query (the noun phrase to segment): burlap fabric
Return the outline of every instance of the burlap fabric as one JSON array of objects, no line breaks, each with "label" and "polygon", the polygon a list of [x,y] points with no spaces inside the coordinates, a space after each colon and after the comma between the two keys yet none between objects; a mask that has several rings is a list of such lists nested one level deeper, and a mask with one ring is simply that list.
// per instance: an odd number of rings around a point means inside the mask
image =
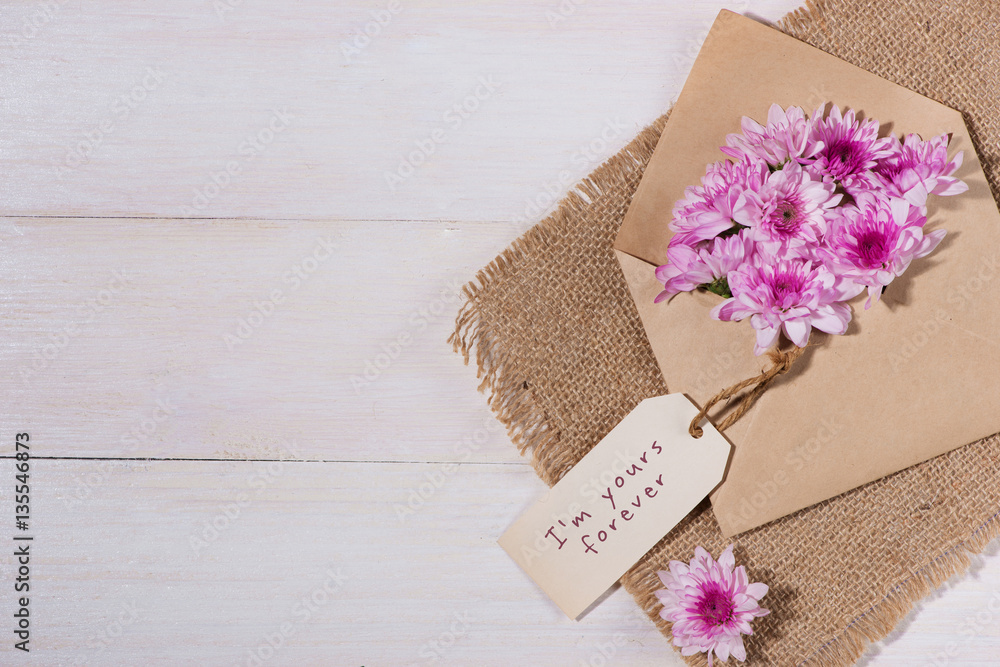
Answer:
[{"label": "burlap fabric", "polygon": [[[557,212],[534,227],[470,282],[452,341],[467,359],[473,350],[491,405],[522,451],[530,451],[535,470],[551,486],[641,400],[666,390],[610,246],[665,122],[665,116],[635,138],[623,151],[592,174],[563,201]],[[737,558],[755,579],[771,586],[764,602],[773,614],[755,622],[755,634],[747,640],[748,665],[850,665],[861,656],[867,643],[884,637],[916,601],[956,573],[998,533],[1000,502],[1000,438],[993,436],[734,538]],[[776,27],[821,49],[963,112],[996,198],[1000,158],[1000,4],[978,0],[877,2],[869,0],[820,1],[788,16]],[[622,584],[668,637],[669,625],[658,617],[656,572],[672,559],[689,560],[697,544],[718,555],[726,545],[706,501],[673,530],[622,578]],[[693,665],[707,664],[701,655],[686,659]]]}]

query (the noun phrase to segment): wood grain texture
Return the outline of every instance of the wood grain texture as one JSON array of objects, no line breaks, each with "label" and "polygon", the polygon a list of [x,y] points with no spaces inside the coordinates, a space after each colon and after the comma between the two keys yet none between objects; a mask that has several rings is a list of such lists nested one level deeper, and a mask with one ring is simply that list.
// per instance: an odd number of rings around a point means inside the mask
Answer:
[{"label": "wood grain texture", "polygon": [[[652,665],[670,657],[666,640],[642,619],[629,596],[619,590],[580,623],[571,622],[532,585],[493,540],[521,511],[542,485],[526,465],[466,464],[450,471],[439,464],[352,464],[225,462],[78,462],[35,460],[34,465],[36,541],[32,545],[34,635],[30,660],[44,665],[245,665],[250,651],[276,665],[575,664],[605,651]],[[430,479],[443,479],[417,504],[409,499]],[[2,596],[0,614],[11,619],[14,608],[11,596]],[[5,562],[0,575],[9,581],[11,567]],[[2,474],[12,475],[13,465],[5,461]],[[269,643],[280,647],[270,656]]]},{"label": "wood grain texture", "polygon": [[6,342],[0,349],[0,400],[8,418],[20,428],[45,432],[53,455],[224,458],[260,458],[284,442],[294,443],[300,458],[319,460],[514,461],[518,455],[476,391],[476,377],[446,345],[465,280],[492,258],[504,233],[494,225],[443,223],[298,222],[75,219],[11,219],[1,224],[6,230],[4,272],[17,278],[0,304]]},{"label": "wood grain texture", "polygon": [[[181,0],[157,7],[141,1],[83,2],[53,0],[50,20],[37,18],[41,2],[7,4],[0,9],[7,53],[0,91],[3,102],[0,207],[7,215],[179,216],[288,218],[505,220],[522,217],[530,199],[552,200],[545,189],[562,192],[626,143],[633,134],[661,114],[678,90],[700,42],[722,3],[672,3],[560,1],[442,3],[435,0],[399,0],[397,14],[389,12],[389,0],[338,2],[273,2]],[[776,18],[796,3],[785,1],[728,3]],[[403,183],[391,189],[385,178],[405,161],[420,164]],[[367,43],[360,37],[374,18],[387,22]],[[213,182],[231,163],[238,172],[219,188]],[[494,90],[483,89],[482,79],[496,83]],[[275,111],[288,114],[275,123]]]},{"label": "wood grain texture", "polygon": [[[447,3],[428,0],[315,2],[180,0],[170,3],[51,0],[0,5],[0,455],[11,456],[14,432],[32,433],[33,631],[30,656],[11,648],[13,562],[0,558],[0,663],[50,665],[246,665],[252,650],[266,665],[681,665],[624,592],[616,591],[579,623],[567,621],[494,542],[544,490],[488,412],[474,375],[445,344],[458,304],[455,291],[582,177],[670,105],[717,10],[723,6],[775,20],[798,2],[600,3],[583,0]],[[993,549],[968,576],[929,600],[861,663],[870,666],[994,664],[1000,648],[1000,560]],[[1,460],[0,512],[13,511],[13,461]],[[374,17],[386,23],[356,54],[348,48]],[[10,545],[12,517],[0,518],[0,541]],[[414,173],[389,185],[405,160]]]}]

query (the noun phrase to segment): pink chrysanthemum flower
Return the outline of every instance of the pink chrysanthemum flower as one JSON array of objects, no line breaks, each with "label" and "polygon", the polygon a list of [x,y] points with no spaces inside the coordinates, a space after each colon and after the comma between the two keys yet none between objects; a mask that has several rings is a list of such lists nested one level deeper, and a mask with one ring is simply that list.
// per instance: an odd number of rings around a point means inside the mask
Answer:
[{"label": "pink chrysanthemum flower", "polygon": [[761,162],[744,161],[736,163],[722,161],[709,165],[701,185],[686,188],[684,199],[677,202],[669,228],[674,231],[679,244],[692,245],[700,241],[711,239],[736,226],[733,216],[734,208],[740,205],[744,192],[758,189],[763,183],[768,173],[767,166]]},{"label": "pink chrysanthemum flower", "polygon": [[654,592],[663,606],[659,616],[672,623],[673,644],[680,648],[683,656],[706,653],[710,667],[714,664],[712,653],[725,663],[731,655],[742,662],[747,658],[742,635],[753,635],[750,622],[770,612],[759,605],[759,601],[768,591],[768,586],[762,583],[750,583],[744,566],[735,567],[732,544],[716,560],[702,547],[696,547],[695,556],[688,565],[678,561],[670,561],[669,571],[659,571],[658,576],[666,588]]},{"label": "pink chrysanthemum flower", "polygon": [[951,175],[961,166],[965,153],[960,150],[950,162],[947,154],[948,136],[943,134],[924,142],[915,133],[906,136],[902,144],[895,135],[890,136],[891,154],[877,161],[874,171],[881,179],[888,193],[905,199],[914,206],[924,207],[930,194],[947,196],[960,194],[968,190],[967,184]]},{"label": "pink chrysanthemum flower", "polygon": [[820,175],[826,180],[840,184],[849,192],[859,189],[868,189],[876,183],[871,171],[876,165],[878,160],[888,157],[892,151],[890,138],[878,138],[879,123],[872,119],[861,121],[856,119],[854,110],[850,109],[842,115],[838,107],[834,106],[827,118],[822,118],[821,109],[817,109],[812,118],[812,127],[810,140],[824,144],[809,166],[810,170]]},{"label": "pink chrysanthemum flower", "polygon": [[922,227],[925,219],[918,209],[905,200],[898,198],[865,197],[858,201],[859,206],[846,206],[833,222],[824,248],[819,251],[835,272],[868,289],[869,297],[865,309],[880,298],[883,288],[908,268],[912,260],[926,256],[935,249],[945,235],[945,230],[937,230],[924,235]]},{"label": "pink chrysanthemum flower", "polygon": [[804,246],[816,246],[826,229],[825,211],[837,205],[843,196],[834,193],[834,185],[816,180],[796,162],[789,162],[780,170],[770,174],[764,184],[756,191],[748,192],[734,214],[736,221],[752,229],[754,239],[759,242],[768,253],[786,255],[802,255]]},{"label": "pink chrysanthemum flower", "polygon": [[729,274],[729,286],[733,296],[711,310],[711,316],[718,320],[737,321],[750,317],[752,326],[757,332],[754,354],[761,355],[775,343],[781,330],[797,346],[806,347],[812,328],[836,335],[845,333],[851,318],[851,309],[845,301],[857,295],[864,287],[832,273],[824,264],[812,260],[799,258],[778,261],[757,266],[746,264]]},{"label": "pink chrysanthemum flower", "polygon": [[811,137],[811,125],[806,119],[802,109],[798,107],[789,107],[786,112],[777,104],[772,104],[769,110],[767,124],[763,126],[748,117],[743,117],[741,124],[742,134],[728,134],[726,140],[728,145],[721,147],[722,152],[738,160],[748,159],[764,161],[772,167],[778,167],[790,160],[813,157],[822,147],[822,143]]},{"label": "pink chrysanthemum flower", "polygon": [[673,243],[673,239],[667,252],[668,264],[659,267],[656,271],[656,276],[664,285],[664,289],[653,301],[658,303],[683,291],[691,291],[702,285],[708,285],[710,290],[727,296],[729,291],[727,277],[729,273],[751,259],[754,252],[754,243],[745,232],[727,237],[718,237],[710,244],[704,244],[699,248]]},{"label": "pink chrysanthemum flower", "polygon": [[964,160],[961,150],[949,160],[947,134],[924,141],[917,135],[879,137],[879,121],[858,119],[854,110],[832,107],[826,117],[821,107],[808,119],[799,107],[770,106],[766,126],[744,116],[741,123],[742,134],[729,134],[721,152],[739,161],[709,164],[700,185],[685,189],[685,198],[676,203],[669,227],[674,233],[668,248],[668,262],[655,271],[664,288],[654,300],[659,303],[680,292],[703,288],[727,298],[710,313],[717,320],[749,319],[756,332],[755,355],[772,348],[782,333],[798,347],[805,347],[813,328],[835,335],[845,334],[853,313],[847,301],[868,289],[866,309],[879,299],[885,287],[908,268],[911,262],[932,252],[946,235],[943,229],[924,233],[929,195],[955,195],[967,191],[969,186],[954,176]]}]

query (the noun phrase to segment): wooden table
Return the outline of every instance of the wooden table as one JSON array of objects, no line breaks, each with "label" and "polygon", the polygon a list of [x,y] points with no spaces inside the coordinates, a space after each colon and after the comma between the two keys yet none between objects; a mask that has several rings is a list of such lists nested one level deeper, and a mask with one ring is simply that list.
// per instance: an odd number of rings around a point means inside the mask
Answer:
[{"label": "wooden table", "polygon": [[[171,2],[42,0],[0,6],[0,281],[0,451],[4,452],[0,541],[30,534],[30,654],[14,650],[15,565],[11,555],[1,560],[2,665],[680,665],[680,660],[622,590],[579,622],[568,621],[494,543],[498,536],[544,489],[476,393],[476,376],[447,345],[463,282],[548,210],[573,185],[669,107],[717,10],[725,6],[773,21],[798,4],[793,0],[744,3],[539,1],[515,2],[180,0]],[[993,547],[969,575],[927,601],[863,662],[868,665],[996,664],[1000,643],[1000,562]],[[30,518],[26,532],[14,526],[15,433],[30,434]]]}]

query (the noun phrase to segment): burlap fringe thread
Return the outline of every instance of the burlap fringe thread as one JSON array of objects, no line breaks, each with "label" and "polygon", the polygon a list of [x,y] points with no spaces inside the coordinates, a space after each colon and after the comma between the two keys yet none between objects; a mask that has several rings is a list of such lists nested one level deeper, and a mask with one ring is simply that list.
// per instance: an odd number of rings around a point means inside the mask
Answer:
[{"label": "burlap fringe thread", "polygon": [[946,583],[953,576],[965,573],[971,564],[973,557],[981,553],[991,541],[1000,536],[1000,523],[996,514],[979,528],[970,539],[960,543],[899,584],[876,605],[850,623],[841,634],[823,646],[800,664],[809,667],[846,667],[853,664],[863,656],[868,644],[885,638],[904,617],[909,614],[918,601]]},{"label": "burlap fringe thread", "polygon": [[[592,197],[603,191],[618,178],[613,175],[644,166],[641,156],[651,154],[667,120],[664,116],[643,131],[626,147],[578,184],[559,205],[556,211],[526,232],[483,269],[462,289],[467,301],[458,313],[455,330],[447,339],[468,364],[474,347],[478,378],[482,378],[479,391],[489,391],[489,405],[521,453],[532,451],[534,468],[550,487],[558,481],[537,465],[537,454],[560,436],[548,425],[529,388],[509,369],[517,360],[508,359],[498,346],[496,334],[480,319],[479,296],[496,280],[508,274],[516,261],[546,246],[555,232],[584,210]],[[892,589],[882,600],[848,624],[845,629],[800,663],[801,667],[849,667],[862,657],[868,644],[885,638],[921,599],[970,567],[972,557],[982,552],[989,543],[1000,535],[999,512],[986,522],[969,539],[959,543]],[[823,24],[827,4],[825,0],[808,0],[805,6],[788,15],[776,26],[787,33]],[[653,593],[643,593],[636,601],[666,635],[670,625],[658,617],[659,603]],[[634,596],[640,591],[639,574],[635,572],[635,582],[626,574],[621,583]]]},{"label": "burlap fringe thread", "polygon": [[[462,290],[467,300],[457,315],[455,331],[447,339],[455,351],[461,353],[468,365],[472,348],[476,351],[477,377],[482,379],[479,391],[489,390],[489,405],[522,455],[531,450],[534,469],[550,487],[558,481],[545,467],[539,465],[539,455],[560,436],[548,426],[544,414],[535,401],[531,390],[516,373],[506,372],[516,360],[506,359],[496,344],[497,336],[481,318],[478,306],[478,296],[493,282],[505,276],[516,261],[545,247],[553,235],[586,209],[592,199],[600,195],[609,184],[620,180],[622,174],[643,168],[646,161],[642,156],[652,154],[668,116],[664,115],[637,135],[628,145],[576,185],[559,204],[556,211],[527,231],[482,270]],[[561,470],[566,466],[552,466]]]},{"label": "burlap fringe thread", "polygon": [[[886,637],[893,629],[913,608],[918,601],[946,583],[952,577],[963,573],[969,568],[973,557],[982,552],[991,541],[1000,536],[1000,513],[993,516],[974,533],[972,538],[958,544],[896,586],[878,603],[852,621],[835,637],[798,663],[796,667],[848,667],[855,664],[863,655],[869,643],[876,642]],[[669,634],[669,623],[659,618],[658,614],[661,604],[654,594],[642,585],[647,572],[631,570],[620,580],[623,586],[665,635]]]}]

